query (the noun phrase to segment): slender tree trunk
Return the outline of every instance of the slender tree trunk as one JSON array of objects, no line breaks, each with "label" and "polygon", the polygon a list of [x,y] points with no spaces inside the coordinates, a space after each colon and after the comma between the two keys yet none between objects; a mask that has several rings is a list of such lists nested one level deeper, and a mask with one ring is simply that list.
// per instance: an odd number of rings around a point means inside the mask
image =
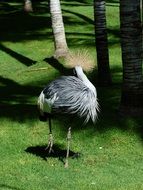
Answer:
[{"label": "slender tree trunk", "polygon": [[143,0],[140,0],[140,5],[141,15],[142,29],[142,63],[143,61]]},{"label": "slender tree trunk", "polygon": [[50,0],[50,9],[52,25],[53,32],[54,36],[55,48],[55,57],[57,58],[61,57],[65,57],[68,51],[68,49],[65,35],[65,31],[63,21],[61,9],[60,2],[60,0]]},{"label": "slender tree trunk", "polygon": [[94,14],[95,26],[96,44],[97,57],[98,71],[98,79],[100,84],[103,85],[107,85],[111,84],[111,79],[109,63],[109,59],[108,44],[107,33],[106,22],[105,5],[105,0],[94,0]]},{"label": "slender tree trunk", "polygon": [[141,14],[141,20],[143,23],[143,0],[140,0],[140,4]]},{"label": "slender tree trunk", "polygon": [[27,12],[33,12],[32,3],[32,1],[30,0],[24,0],[24,11]]},{"label": "slender tree trunk", "polygon": [[140,4],[140,0],[120,0],[120,16],[121,38],[122,55],[123,69],[123,85],[122,90],[121,101],[120,112],[124,114],[131,115],[138,115],[143,114],[143,84],[142,63],[142,59],[141,55],[142,51],[142,36],[141,17]]}]

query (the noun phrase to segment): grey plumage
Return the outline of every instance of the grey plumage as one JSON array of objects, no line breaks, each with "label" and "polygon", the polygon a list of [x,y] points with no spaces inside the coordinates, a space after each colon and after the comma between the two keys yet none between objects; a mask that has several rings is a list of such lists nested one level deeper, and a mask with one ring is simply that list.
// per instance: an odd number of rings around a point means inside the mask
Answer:
[{"label": "grey plumage", "polygon": [[72,76],[63,76],[53,81],[48,85],[45,87],[41,94],[39,100],[40,98],[39,103],[41,103],[41,108],[39,108],[45,111],[43,112],[57,113],[61,113],[76,114],[80,117],[86,118],[85,119],[85,123],[89,122],[90,117],[94,123],[95,122],[97,117],[97,111],[99,110],[98,105],[96,94],[96,93],[89,88],[84,84],[82,80],[76,77]]}]

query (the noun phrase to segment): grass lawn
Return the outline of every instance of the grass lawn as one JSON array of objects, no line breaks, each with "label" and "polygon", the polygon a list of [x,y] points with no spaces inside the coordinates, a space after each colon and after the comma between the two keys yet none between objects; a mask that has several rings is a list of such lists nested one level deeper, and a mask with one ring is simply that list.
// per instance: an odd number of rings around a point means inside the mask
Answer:
[{"label": "grass lawn", "polygon": [[[27,15],[22,12],[22,3],[0,3],[0,23],[1,27],[0,34],[0,63],[1,67],[0,72],[0,98],[1,102],[0,117],[0,190],[82,190],[143,190],[143,151],[142,118],[134,119],[129,118],[125,119],[118,115],[118,109],[120,100],[121,90],[122,71],[121,64],[121,53],[119,41],[119,5],[117,1],[108,1],[107,6],[107,19],[111,70],[114,84],[110,87],[97,87],[98,96],[101,109],[97,123],[94,125],[90,123],[83,128],[78,120],[73,123],[72,138],[70,153],[72,155],[76,152],[81,152],[81,157],[73,159],[70,156],[68,169],[64,169],[63,158],[66,152],[66,133],[70,124],[68,118],[55,118],[53,122],[53,131],[55,143],[56,154],[50,156],[44,151],[48,140],[48,125],[39,121],[36,104],[38,95],[46,84],[60,75],[60,71],[56,68],[46,63],[44,59],[53,55],[54,48],[48,10],[46,1],[34,5],[35,12],[31,14]],[[71,50],[86,48],[90,51],[91,57],[95,62],[96,68],[96,56],[93,21],[93,10],[92,3],[81,1],[62,1],[62,7],[68,44]],[[91,81],[96,84],[96,73],[92,73]]]}]

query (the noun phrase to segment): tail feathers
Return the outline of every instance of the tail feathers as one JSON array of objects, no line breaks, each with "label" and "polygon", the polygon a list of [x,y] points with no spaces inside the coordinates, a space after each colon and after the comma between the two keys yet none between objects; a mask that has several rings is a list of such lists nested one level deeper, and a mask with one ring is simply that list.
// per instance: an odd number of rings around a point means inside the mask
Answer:
[{"label": "tail feathers", "polygon": [[47,121],[48,118],[51,117],[49,113],[45,112],[44,111],[45,97],[44,93],[42,92],[44,91],[42,91],[38,99],[38,103],[37,101],[39,112],[40,110],[39,119],[39,120],[44,122]]},{"label": "tail feathers", "polygon": [[42,91],[38,99],[37,105],[38,105],[39,110],[41,114],[42,115],[44,108],[44,102],[45,96],[43,92],[44,91]]}]

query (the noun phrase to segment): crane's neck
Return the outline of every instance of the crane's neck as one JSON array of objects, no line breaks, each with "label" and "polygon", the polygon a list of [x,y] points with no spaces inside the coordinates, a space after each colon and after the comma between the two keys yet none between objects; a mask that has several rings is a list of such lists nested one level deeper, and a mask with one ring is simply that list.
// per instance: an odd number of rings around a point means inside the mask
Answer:
[{"label": "crane's neck", "polygon": [[81,79],[84,84],[91,90],[95,93],[96,93],[96,90],[93,84],[92,84],[84,73],[81,66],[76,66],[75,68],[77,75],[78,78]]}]

